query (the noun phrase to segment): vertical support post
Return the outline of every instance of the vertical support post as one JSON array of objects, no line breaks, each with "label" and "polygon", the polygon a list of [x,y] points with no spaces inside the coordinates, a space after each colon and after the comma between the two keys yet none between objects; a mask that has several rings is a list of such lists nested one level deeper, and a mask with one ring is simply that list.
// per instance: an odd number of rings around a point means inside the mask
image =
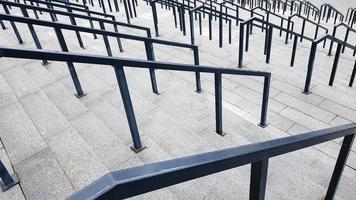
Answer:
[{"label": "vertical support post", "polygon": [[150,3],[152,10],[154,25],[155,31],[157,38],[159,35],[158,22],[157,11],[155,1],[150,1]]},{"label": "vertical support post", "polygon": [[326,195],[325,200],[333,200],[340,180],[350,151],[355,137],[354,132],[354,134],[346,136],[344,138],[339,154],[330,182],[328,188]]},{"label": "vertical support post", "polygon": [[212,16],[210,12],[209,14],[209,20],[208,18],[209,22],[209,40],[212,40]]},{"label": "vertical support post", "polygon": [[289,35],[289,30],[290,32],[289,28],[290,30],[291,19],[292,18],[288,17],[287,28],[285,42],[285,44],[288,44],[288,40],[289,38],[288,39]]},{"label": "vertical support post", "polygon": [[305,27],[306,20],[304,18],[303,20],[301,33],[300,42],[304,41],[303,40],[304,35]]},{"label": "vertical support post", "polygon": [[222,128],[222,80],[221,73],[216,73],[214,74],[215,90],[215,106],[216,124],[216,131],[219,135],[223,136],[224,134]]},{"label": "vertical support post", "polygon": [[336,52],[333,64],[333,66],[329,82],[329,86],[332,86],[335,78],[336,73],[339,60],[342,46],[344,46],[340,43],[338,43]]},{"label": "vertical support post", "polygon": [[292,55],[290,65],[291,67],[295,65],[294,64],[295,58],[297,45],[298,41],[298,37],[296,33],[295,35],[293,45],[292,51]]},{"label": "vertical support post", "polygon": [[195,41],[194,30],[194,25],[193,12],[191,11],[189,11],[189,15],[190,27],[191,43],[191,45],[195,45]]},{"label": "vertical support post", "polygon": [[246,31],[245,46],[245,51],[247,52],[249,48],[249,37],[250,33],[249,32],[251,26],[252,28],[252,23],[250,24],[246,24]]},{"label": "vertical support post", "polygon": [[4,164],[3,164],[1,160],[0,161],[0,185],[3,192],[10,188],[19,183],[19,181],[17,175],[15,174],[10,175]]},{"label": "vertical support post", "polygon": [[[90,26],[93,30],[95,28],[94,25],[93,20],[90,19],[89,21],[90,25]],[[87,14],[90,18],[91,15],[88,7],[85,8],[87,12]],[[94,39],[97,39],[97,36],[94,32],[93,37],[94,35]]]},{"label": "vertical support post", "polygon": [[349,87],[352,87],[353,86],[354,78],[355,80],[356,70],[356,60],[354,66],[354,67],[352,72],[349,84]]},{"label": "vertical support post", "polygon": [[0,24],[3,30],[7,29],[6,28],[6,27],[2,20],[0,20]]},{"label": "vertical support post", "polygon": [[314,39],[316,39],[318,35],[319,26],[316,26],[315,35],[314,34]]},{"label": "vertical support post", "polygon": [[177,21],[176,10],[175,6],[172,6],[173,17],[174,17],[175,28],[177,28]]},{"label": "vertical support post", "polygon": [[305,94],[309,94],[310,92],[310,87],[312,76],[313,70],[315,59],[316,54],[317,44],[316,42],[312,42],[309,58],[308,64],[308,68],[307,73],[305,85],[303,92]]},{"label": "vertical support post", "polygon": [[243,46],[244,40],[243,42],[244,38],[244,23],[240,23],[239,39],[239,54],[238,63],[238,67],[241,68],[243,67],[243,56],[244,50]]},{"label": "vertical support post", "polygon": [[[344,42],[347,43],[348,38],[350,30],[350,28],[347,28],[345,35]],[[343,45],[342,49],[342,53],[344,53],[346,45]]]},{"label": "vertical support post", "polygon": [[262,99],[261,116],[260,122],[259,125],[260,127],[265,128],[267,125],[267,120],[268,102],[269,97],[270,79],[271,79],[270,74],[269,75],[264,77],[263,97]]},{"label": "vertical support post", "polygon": [[[145,41],[145,48],[146,52],[147,60],[154,61],[155,59],[153,48],[152,42],[148,41]],[[150,77],[151,81],[152,89],[153,93],[157,94],[158,96],[159,92],[158,91],[156,78],[155,74],[155,70],[153,68],[149,68]]]},{"label": "vertical support post", "polygon": [[[118,35],[116,38],[118,45],[120,53],[121,52],[123,52],[123,49],[121,39]],[[113,22],[114,20],[113,28],[114,26],[114,31],[117,33],[119,33],[117,24],[114,22],[116,21],[114,16]]]},{"label": "vertical support post", "polygon": [[[201,83],[200,72],[195,72],[196,80],[196,92],[199,93],[202,91],[201,87]],[[200,64],[199,61],[199,53],[198,48],[196,45],[193,49],[194,55],[194,64],[198,66]]]},{"label": "vertical support post", "polygon": [[186,29],[185,16],[185,12],[184,5],[182,5],[181,10],[181,16],[182,22],[183,34],[185,37],[186,33]]},{"label": "vertical support post", "polygon": [[[81,37],[80,32],[76,30],[75,32],[76,34],[77,39],[79,44],[82,49],[85,49],[82,38]],[[73,16],[69,16],[71,24],[75,26],[77,26],[77,24],[75,18]],[[68,10],[69,14],[72,14],[73,13],[71,8],[69,7],[67,7],[67,12]]]},{"label": "vertical support post", "polygon": [[[42,47],[38,37],[36,33],[33,25],[28,23],[29,24],[27,24],[30,31],[33,39],[37,48],[38,49],[42,49]],[[25,8],[21,8],[21,11],[24,17],[29,18],[29,16],[27,10]],[[42,60],[42,65],[45,66],[45,65],[49,64],[47,60]]]},{"label": "vertical support post", "polygon": [[222,5],[220,5],[219,21],[219,47],[222,48],[223,44],[223,22],[222,9]]},{"label": "vertical support post", "polygon": [[272,42],[273,26],[270,26],[268,30],[268,41],[267,50],[266,55],[267,53],[266,58],[266,63],[269,63],[270,62],[271,50]]},{"label": "vertical support post", "polygon": [[266,185],[268,169],[268,159],[265,159],[251,164],[250,186],[249,200],[264,200],[265,198]]},{"label": "vertical support post", "polygon": [[[71,62],[67,62],[67,65],[73,82],[77,92],[77,94],[75,94],[78,98],[82,97],[86,95],[83,91],[81,85],[76,71],[73,63]],[[65,42],[65,40],[62,32],[60,28],[55,28],[56,35],[62,51],[64,52],[68,52],[68,48]]]},{"label": "vertical support post", "polygon": [[[19,43],[19,44],[23,44],[24,43],[18,30],[17,27],[13,21],[10,21],[10,23],[17,39]],[[5,11],[6,14],[10,14],[10,13],[6,5],[3,5],[3,7]],[[5,25],[3,23],[2,26],[4,30]]]},{"label": "vertical support post", "polygon": [[[107,35],[103,34],[103,36],[102,34],[103,38],[107,52],[108,56],[112,57],[112,52],[109,41],[108,42],[108,38]],[[99,22],[100,28],[101,30],[105,30],[105,27],[103,22],[101,21]]]},{"label": "vertical support post", "polygon": [[129,8],[128,7],[127,0],[123,0],[124,4],[125,13],[126,15],[127,23],[131,24],[129,13]]},{"label": "vertical support post", "polygon": [[133,141],[133,145],[129,147],[133,150],[133,151],[137,153],[141,151],[146,147],[142,145],[139,134],[137,124],[135,117],[134,110],[132,104],[128,87],[124,71],[123,66],[114,66],[114,68],[119,88],[122,99],[124,106],[130,130],[132,139]]},{"label": "vertical support post", "polygon": [[[333,46],[333,40],[330,41],[329,53],[328,51],[328,56],[331,56],[331,54]],[[338,26],[334,26],[333,33],[332,32],[332,37],[335,38],[337,27]]]}]

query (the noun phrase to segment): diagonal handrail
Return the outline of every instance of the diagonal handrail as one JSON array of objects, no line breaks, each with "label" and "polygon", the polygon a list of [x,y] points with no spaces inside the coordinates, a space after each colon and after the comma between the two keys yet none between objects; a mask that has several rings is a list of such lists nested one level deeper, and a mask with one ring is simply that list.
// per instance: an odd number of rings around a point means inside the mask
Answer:
[{"label": "diagonal handrail", "polygon": [[154,69],[166,70],[183,71],[199,73],[207,73],[214,74],[215,88],[215,109],[216,131],[219,135],[224,135],[222,127],[222,75],[226,74],[237,75],[263,77],[264,79],[263,94],[261,112],[261,120],[259,125],[263,127],[267,126],[266,122],[271,74],[267,72],[243,70],[239,70],[235,69],[205,66],[200,66],[185,64],[180,64],[163,62],[147,61],[106,56],[72,53],[67,52],[21,49],[2,47],[0,45],[0,57],[31,59],[43,59],[57,61],[61,61],[69,63],[81,63],[107,65],[112,66],[115,71],[121,95],[130,129],[133,145],[131,148],[136,152],[141,151],[144,147],[141,142],[133,108],[123,67]]},{"label": "diagonal handrail", "polygon": [[[100,24],[101,29],[96,29],[85,27],[66,24],[41,20],[33,19],[25,17],[14,16],[5,14],[0,14],[0,20],[6,20],[8,21],[25,23],[29,25],[31,32],[35,37],[36,44],[40,44],[37,36],[32,26],[35,25],[54,28],[56,32],[58,40],[60,41],[61,47],[63,51],[69,51],[66,44],[62,33],[62,29],[67,30],[78,32],[82,32],[101,35],[103,36],[104,42],[108,55],[112,57],[112,52],[108,38],[108,36],[126,39],[140,41],[144,42],[147,58],[149,60],[155,60],[153,44],[167,45],[182,48],[187,48],[193,50],[194,64],[199,65],[199,56],[198,47],[193,45],[163,40],[132,35],[124,34],[110,31],[106,30],[103,23]],[[154,71],[153,68],[150,72],[152,88],[153,92],[157,94],[159,93],[157,87],[157,85]],[[78,80],[72,80],[76,86],[77,90],[77,95],[81,96],[84,94],[81,88],[80,84]],[[200,74],[196,72],[196,82],[197,92],[201,92],[201,87]],[[71,77],[76,77],[74,66],[69,67],[74,73]],[[27,11],[23,9],[24,12]]]},{"label": "diagonal handrail", "polygon": [[311,132],[293,136],[252,144],[205,153],[180,158],[112,172],[105,175],[87,186],[80,191],[68,198],[68,200],[74,200],[95,199],[99,200],[108,199],[122,199],[127,198],[195,179],[242,166],[247,164],[251,164],[250,194],[249,199],[254,200],[265,199],[266,184],[269,159],[281,155],[316,145],[342,137],[344,138],[332,176],[328,188],[325,199],[330,200],[334,198],[337,188],[339,182],[356,134],[356,123],[352,123],[345,125]]}]

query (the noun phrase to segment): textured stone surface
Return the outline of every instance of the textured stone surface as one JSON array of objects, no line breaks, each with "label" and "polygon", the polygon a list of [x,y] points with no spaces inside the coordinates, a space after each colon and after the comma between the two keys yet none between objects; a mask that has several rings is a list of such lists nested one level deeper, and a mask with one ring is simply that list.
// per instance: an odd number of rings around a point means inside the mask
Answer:
[{"label": "textured stone surface", "polygon": [[57,162],[55,158],[52,154],[48,148],[42,151],[26,160],[15,167],[21,181],[21,186],[27,199],[30,200],[63,199],[75,192],[64,172],[61,167]]},{"label": "textured stone surface", "polygon": [[[223,75],[223,130],[226,134],[223,138],[215,133],[214,75],[201,73],[203,92],[199,94],[195,93],[195,73],[155,70],[160,95],[153,95],[148,70],[124,67],[141,138],[147,148],[137,155],[128,148],[132,141],[115,74],[110,66],[93,65],[74,63],[83,89],[88,95],[79,99],[74,96],[75,90],[66,64],[62,62],[52,62],[46,66],[41,66],[40,61],[0,58],[0,135],[11,162],[20,176],[23,192],[28,199],[61,199],[82,188],[109,171],[166,160],[198,153],[274,139],[339,125],[356,121],[356,108],[355,89],[347,86],[354,61],[348,50],[341,56],[335,83],[331,88],[327,83],[334,56],[326,57],[327,49],[318,48],[311,88],[312,94],[301,94],[304,84],[310,47],[308,42],[298,43],[295,66],[289,67],[291,44],[284,44],[283,37],[273,36],[271,64],[266,64],[263,49],[265,35],[256,28],[250,38],[250,49],[245,54],[245,69],[272,72],[267,122],[269,126],[263,129],[258,126],[261,110],[263,78],[233,75]],[[270,159],[266,199],[321,199],[326,191],[342,139]],[[237,169],[227,171],[139,196],[133,199],[248,199],[250,166],[245,166]],[[227,43],[227,25],[224,24],[224,48],[218,48],[218,21],[213,21],[213,40],[209,41],[207,31],[208,25],[206,17],[203,21],[203,35],[196,34],[196,42],[199,47],[200,64],[237,69],[239,27],[232,26],[232,44]],[[101,35],[96,41],[91,34],[81,34],[86,48],[80,49],[74,31],[63,31],[70,51],[106,55],[106,50]],[[172,13],[157,6],[159,17],[160,39],[190,43],[188,26],[186,37],[174,25]],[[355,198],[356,156],[353,146],[336,198],[347,200]],[[156,60],[171,62],[193,63],[192,50],[154,44]],[[122,39],[124,52],[119,52],[116,38],[109,38],[114,56],[141,59],[146,59],[143,42]],[[25,48],[35,48],[33,41],[25,23],[17,25],[26,43],[18,46],[11,29],[1,30],[0,44]],[[132,23],[150,27],[154,36],[151,8],[143,2],[139,2],[138,17],[132,19]],[[47,49],[60,50],[52,29],[36,27],[42,46]],[[0,193],[0,199],[21,199],[21,188],[17,186],[5,193]],[[144,35],[143,31],[119,27],[121,33]],[[338,0],[342,9],[355,4],[351,1]],[[113,13],[118,20],[125,21],[124,12]],[[86,20],[77,20],[81,26],[90,26]],[[312,35],[313,30],[307,26],[305,34]],[[67,17],[61,17],[61,23],[70,23]],[[245,18],[249,18],[249,13],[240,13]],[[41,19],[49,19],[47,15],[40,15]],[[331,29],[333,25],[322,23]],[[109,30],[113,31],[113,27],[105,26]],[[91,9],[101,11],[97,6]],[[11,11],[20,15],[17,9]],[[295,27],[302,25],[297,21]],[[322,0],[313,3],[321,4]],[[198,31],[198,23],[194,25]],[[270,20],[277,23],[276,19]]]},{"label": "textured stone surface", "polygon": [[24,108],[27,112],[29,116],[32,120],[34,124],[40,132],[45,139],[61,131],[70,126],[69,122],[67,120],[59,111],[46,95],[41,91],[25,97],[20,100],[20,101]]},{"label": "textured stone surface", "polygon": [[102,176],[109,171],[107,169],[103,164],[98,157],[89,146],[87,142],[80,136],[76,130],[72,128],[69,128],[47,139],[46,142],[53,152],[68,178],[71,182],[75,190],[79,190],[97,178]]},{"label": "textured stone surface", "polygon": [[1,139],[12,162],[15,165],[33,155],[46,148],[46,144],[28,116],[27,115],[21,105],[16,103],[1,110],[0,115],[0,122],[1,128],[0,135]]}]

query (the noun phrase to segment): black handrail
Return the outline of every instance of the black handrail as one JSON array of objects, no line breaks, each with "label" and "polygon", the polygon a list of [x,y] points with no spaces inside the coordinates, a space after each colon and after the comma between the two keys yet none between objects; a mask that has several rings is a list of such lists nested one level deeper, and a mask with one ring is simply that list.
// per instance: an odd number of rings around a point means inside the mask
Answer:
[{"label": "black handrail", "polygon": [[[118,26],[125,27],[140,30],[142,30],[146,32],[147,37],[151,37],[151,33],[149,28],[141,26],[115,21],[115,16],[111,16],[112,20],[105,19],[94,17],[89,14],[94,13],[92,12],[83,10],[79,10],[87,13],[87,15],[84,15],[73,13],[71,7],[66,6],[62,6],[66,8],[67,8],[67,12],[63,11],[55,10],[53,6],[58,6],[55,4],[46,2],[39,0],[30,0],[41,4],[43,4],[50,8],[46,8],[24,4],[17,3],[5,1],[6,0],[0,0],[0,4],[8,6],[16,7],[20,8],[29,9],[35,11],[46,12],[54,16],[59,15],[67,16],[71,18],[72,24],[72,25],[76,25],[76,19],[84,19],[89,21],[91,29],[92,28],[94,28],[93,20],[95,22],[102,23],[106,24],[113,25],[115,31],[118,32]],[[120,51],[123,51],[122,45],[120,40],[118,38],[119,48],[120,46]],[[81,39],[79,35],[80,34],[77,34],[78,38],[78,41],[82,40]],[[97,37],[95,33],[93,38],[97,39]],[[82,42],[79,42],[83,48],[84,48]],[[53,21],[55,21],[53,16],[52,20]]]},{"label": "black handrail", "polygon": [[[279,30],[281,31],[279,32],[286,32],[286,34],[294,35],[295,37],[293,45],[293,48],[291,62],[291,66],[293,66],[297,42],[295,41],[299,38],[302,38],[307,40],[312,41],[313,39],[301,34],[292,31],[287,28],[284,28],[276,25],[272,23],[267,22],[258,18],[253,17],[245,21],[240,24],[239,39],[239,49],[238,66],[239,68],[243,67],[243,57],[244,51],[248,51],[249,47],[249,36],[251,33],[250,31],[252,26],[254,26],[258,27],[262,29],[266,29],[265,45],[264,52],[265,56],[266,54],[266,63],[270,62],[271,51],[272,39],[273,29],[275,28]],[[246,30],[246,40],[245,38],[244,40],[244,36]],[[261,23],[261,25],[254,23],[255,22]],[[246,25],[246,29],[245,28]]]},{"label": "black handrail", "polygon": [[[340,56],[342,47],[346,47],[356,51],[356,47],[330,35],[326,34],[326,35],[312,41],[310,53],[309,55],[308,66],[305,85],[303,92],[303,93],[308,94],[310,93],[310,88],[312,76],[317,49],[317,45],[321,42],[328,40],[337,43],[337,49],[336,51],[332,69],[329,81],[329,86],[332,86],[334,81],[337,69]],[[354,68],[349,85],[351,88],[354,79],[355,67]]]},{"label": "black handrail", "polygon": [[87,186],[75,194],[68,198],[68,200],[75,200],[94,199],[98,200],[111,199],[124,199],[184,182],[242,166],[244,165],[251,164],[250,194],[249,200],[258,200],[265,199],[266,184],[269,159],[281,155],[323,143],[342,137],[344,137],[329,185],[326,193],[325,200],[332,200],[334,197],[356,134],[356,123],[341,126],[278,139],[226,149],[185,157],[117,171],[110,172]]},{"label": "black handrail", "polygon": [[345,23],[346,21],[348,25],[352,27],[353,27],[353,26],[356,22],[356,8],[349,8],[347,12],[347,14],[345,18]]},{"label": "black handrail", "polygon": [[[316,39],[318,37],[319,29],[323,29],[325,32],[327,34],[329,30],[325,27],[321,25],[320,24],[302,16],[299,14],[294,14],[288,17],[288,25],[287,29],[290,29],[290,27],[289,23],[292,19],[296,17],[301,19],[303,20],[302,27],[300,34],[301,35],[300,39],[301,43],[305,37],[304,38],[304,34],[306,23],[307,22],[315,26],[314,39]],[[293,35],[289,35],[288,31],[286,34],[286,38],[285,42],[287,45],[288,41],[288,36],[292,37],[291,36]],[[292,30],[293,32],[293,29]]]},{"label": "black handrail", "polygon": [[0,57],[32,59],[43,59],[57,61],[63,61],[69,63],[83,63],[94,64],[109,65],[114,67],[123,102],[133,141],[133,145],[131,148],[136,152],[141,151],[144,147],[141,142],[133,109],[123,67],[128,67],[152,69],[170,70],[179,71],[185,71],[199,73],[213,73],[215,78],[215,105],[216,127],[216,132],[220,135],[224,135],[222,127],[222,75],[225,74],[250,76],[263,77],[264,81],[261,116],[260,127],[268,126],[266,122],[268,102],[271,74],[267,72],[254,71],[215,67],[191,65],[187,64],[177,64],[164,62],[146,61],[134,59],[129,59],[106,56],[73,53],[53,51],[19,49],[12,48],[0,47]]},{"label": "black handrail", "polygon": [[344,15],[339,11],[335,8],[329,4],[324,4],[320,6],[319,21],[320,23],[320,20],[324,20],[324,18],[327,24],[328,22],[328,20],[332,17],[334,17],[334,23],[335,25],[338,17],[339,17],[340,22],[342,22],[344,18]]},{"label": "black handrail", "polygon": [[[8,21],[25,23],[29,25],[31,33],[36,43],[36,44],[40,44],[38,37],[33,28],[33,25],[36,25],[54,28],[57,34],[57,38],[63,46],[62,51],[68,51],[62,33],[61,29],[69,30],[79,32],[83,32],[101,35],[103,36],[104,41],[108,56],[112,56],[112,53],[109,41],[108,40],[108,36],[126,39],[140,41],[144,42],[146,51],[147,59],[150,60],[155,60],[153,44],[158,44],[191,49],[193,50],[194,62],[197,65],[199,65],[199,56],[198,47],[193,45],[163,40],[143,37],[139,36],[124,34],[105,30],[103,23],[100,24],[101,29],[96,29],[59,23],[27,18],[15,16],[0,14],[0,20],[6,20]],[[80,85],[79,80],[74,80],[76,76],[74,66],[71,66],[70,69],[75,72],[72,75],[74,84],[76,85],[77,91],[77,95],[80,96],[84,95]],[[157,83],[155,76],[154,70],[151,68],[150,73],[152,88],[154,93],[158,94]],[[197,92],[201,92],[201,86],[200,75],[198,72],[196,75],[196,82]],[[26,12],[26,9],[23,9],[23,12]]]},{"label": "black handrail", "polygon": [[[346,44],[349,37],[350,32],[356,33],[356,30],[346,24],[342,22],[340,23],[339,24],[334,26],[332,34],[333,37],[336,37],[337,30],[339,27],[343,27],[347,29],[346,30],[344,37],[344,41]],[[333,46],[333,41],[330,41],[330,45],[328,55],[331,56],[331,54]],[[343,54],[345,50],[345,46],[343,46],[342,51]],[[354,51],[353,54],[354,57],[356,55],[356,51]]]}]

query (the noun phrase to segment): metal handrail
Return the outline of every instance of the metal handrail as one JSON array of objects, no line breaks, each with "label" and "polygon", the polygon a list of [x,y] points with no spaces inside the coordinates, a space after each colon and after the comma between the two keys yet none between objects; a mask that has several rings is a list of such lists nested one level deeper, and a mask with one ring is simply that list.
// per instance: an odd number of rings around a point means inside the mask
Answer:
[{"label": "metal handrail", "polygon": [[[329,30],[325,27],[321,25],[320,24],[302,16],[299,14],[294,14],[288,17],[288,29],[290,28],[289,21],[293,20],[292,19],[292,18],[297,17],[303,20],[302,26],[301,33],[300,41],[302,42],[305,37],[304,38],[304,33],[306,22],[307,22],[315,26],[316,27],[315,30],[314,39],[316,39],[318,37],[319,29],[323,29],[325,32],[327,34]],[[285,42],[287,45],[288,41],[288,38],[289,34],[287,31],[286,36]],[[289,36],[292,37],[292,35]],[[293,29],[292,30],[293,32]]]},{"label": "metal handrail", "polygon": [[[57,34],[57,38],[63,40],[61,43],[64,51],[68,51],[62,33],[61,29],[69,30],[77,32],[84,32],[94,34],[102,35],[104,40],[105,47],[109,56],[112,56],[112,53],[109,41],[108,40],[108,36],[126,39],[140,41],[144,42],[146,51],[147,59],[150,60],[155,60],[153,44],[158,44],[191,49],[193,50],[194,62],[197,65],[199,65],[199,56],[198,47],[193,45],[163,40],[131,35],[114,32],[105,30],[103,22],[100,25],[101,29],[95,29],[86,27],[70,25],[61,23],[32,19],[25,17],[21,17],[3,14],[0,14],[0,20],[5,20],[13,22],[19,22],[28,24],[32,35],[36,44],[40,44],[38,37],[32,25],[36,25],[54,28]],[[157,83],[155,76],[153,68],[150,72],[151,79],[152,89],[154,93],[158,94]],[[200,75],[198,72],[196,75],[196,82],[197,92],[201,92],[201,86]],[[77,95],[81,96],[84,94],[78,81],[72,80],[76,86],[77,90]],[[27,12],[24,8],[22,12]],[[71,67],[71,69],[74,70],[74,66]],[[73,74],[74,78],[77,75]]]},{"label": "metal handrail", "polygon": [[[320,20],[324,20],[325,19],[327,23],[330,18],[330,17],[334,17],[334,24],[336,24],[337,18],[339,15],[339,20],[342,22],[344,18],[344,15],[339,11],[335,8],[329,4],[324,4],[320,6],[319,21],[320,23]],[[326,16],[326,20],[325,18]]]},{"label": "metal handrail", "polygon": [[239,70],[228,68],[213,67],[184,64],[179,64],[163,62],[147,61],[106,56],[93,55],[54,51],[20,49],[4,47],[0,47],[0,57],[31,59],[43,59],[57,61],[61,61],[69,63],[83,63],[92,64],[109,65],[114,67],[120,91],[130,129],[133,142],[133,146],[131,148],[136,152],[141,151],[144,147],[141,142],[133,109],[123,67],[128,67],[152,69],[183,71],[199,73],[213,73],[215,82],[215,106],[216,128],[216,132],[220,135],[224,135],[222,127],[222,75],[225,74],[250,76],[263,77],[264,81],[263,94],[261,112],[261,120],[259,125],[263,127],[267,126],[266,120],[268,103],[271,74],[267,72],[244,70]]},{"label": "metal handrail", "polygon": [[[332,86],[334,81],[337,69],[340,56],[342,47],[346,47],[356,51],[356,47],[330,35],[327,34],[323,36],[312,41],[311,48],[309,56],[307,73],[306,77],[305,86],[303,92],[303,93],[308,94],[310,93],[310,88],[312,76],[314,65],[317,48],[317,46],[320,42],[324,42],[327,40],[338,43],[337,48],[334,60],[332,69],[329,81],[329,86]],[[355,64],[351,77],[349,84],[350,88],[352,86],[354,79],[356,71],[356,64]]]},{"label": "metal handrail", "polygon": [[353,123],[345,125],[311,132],[293,136],[252,144],[205,153],[190,156],[146,165],[117,171],[111,172],[98,179],[68,198],[67,200],[75,200],[94,199],[98,200],[111,199],[122,199],[131,197],[177,184],[213,174],[245,165],[251,164],[251,174],[249,200],[256,200],[264,199],[266,190],[268,166],[269,160],[274,157],[323,143],[342,137],[344,137],[340,150],[326,194],[325,200],[332,200],[334,197],[356,134],[356,123]]},{"label": "metal handrail", "polygon": [[[346,43],[349,37],[350,32],[356,33],[356,30],[346,24],[342,22],[337,25],[335,25],[333,29],[332,36],[335,37],[338,29],[339,27],[343,27],[347,29],[346,30],[344,38],[344,42]],[[331,56],[331,54],[333,46],[333,41],[331,41],[330,44],[328,55]],[[343,54],[345,50],[345,46],[343,46],[342,51]],[[354,51],[353,54],[354,57],[356,55],[356,51]]]},{"label": "metal handrail", "polygon": [[[93,12],[85,10],[78,10],[84,12],[89,15],[85,15],[74,13],[72,12],[72,8],[67,6],[61,6],[62,8],[66,8],[70,10],[68,11],[62,11],[54,9],[53,6],[57,6],[56,4],[50,3],[44,1],[38,0],[29,0],[41,4],[43,4],[48,6],[51,8],[46,8],[35,6],[25,4],[10,2],[4,0],[0,0],[0,4],[15,7],[29,9],[35,11],[46,12],[55,15],[62,15],[67,16],[73,18],[72,20],[75,20],[76,18],[89,20],[91,28],[95,28],[94,27],[93,21],[96,21],[100,23],[104,23],[113,25],[115,30],[117,30],[118,26],[141,30],[145,31],[147,35],[147,37],[151,37],[151,33],[149,28],[137,25],[129,24],[121,22],[115,21],[115,16],[109,15],[112,19],[113,20],[104,19],[91,16],[90,14],[93,14]],[[97,38],[95,34],[94,35],[95,40]],[[122,48],[119,49],[122,51]],[[74,25],[76,24],[71,23]]]},{"label": "metal handrail", "polygon": [[[239,68],[243,67],[243,55],[244,51],[248,51],[249,47],[249,38],[251,27],[254,26],[258,27],[262,29],[266,29],[265,45],[264,52],[265,56],[266,54],[266,63],[269,63],[271,54],[271,49],[272,39],[273,29],[275,28],[279,30],[286,33],[286,35],[289,34],[294,35],[295,37],[293,45],[293,49],[291,61],[291,66],[293,66],[297,42],[296,42],[298,38],[302,38],[307,40],[312,41],[313,39],[301,34],[294,32],[288,28],[284,28],[271,23],[265,21],[255,17],[254,17],[245,21],[240,24],[239,39],[239,49],[238,66]],[[245,26],[247,26],[246,31],[246,39],[244,43],[244,32]],[[263,25],[261,25],[254,23],[255,21],[262,24]]]}]

